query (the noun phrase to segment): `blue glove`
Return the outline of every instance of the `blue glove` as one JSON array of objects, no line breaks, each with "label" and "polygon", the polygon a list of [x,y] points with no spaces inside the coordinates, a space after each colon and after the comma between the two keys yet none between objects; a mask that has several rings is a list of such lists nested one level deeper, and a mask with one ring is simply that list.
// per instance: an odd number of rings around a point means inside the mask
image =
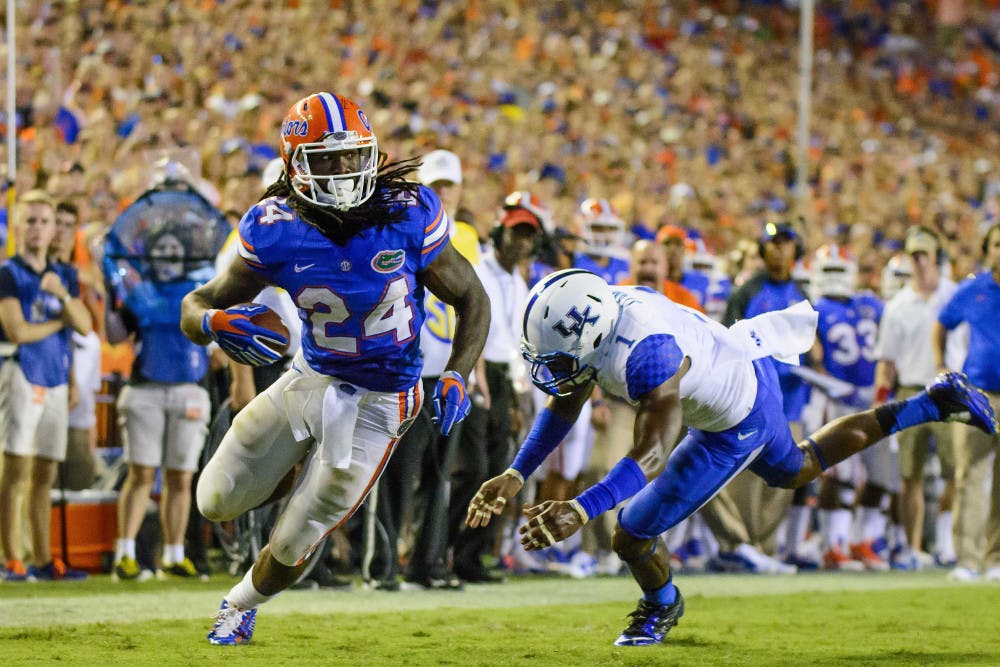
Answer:
[{"label": "blue glove", "polygon": [[435,411],[435,423],[439,424],[442,435],[448,436],[454,425],[460,422],[469,414],[471,407],[471,402],[466,389],[465,382],[461,375],[454,371],[445,371],[437,382],[433,395],[433,404]]},{"label": "blue glove", "polygon": [[253,323],[250,318],[268,310],[266,306],[255,304],[237,306],[224,310],[210,310],[205,313],[202,322],[202,331],[210,336],[229,357],[240,363],[252,366],[266,366],[279,360],[282,355],[270,346],[287,346],[288,339],[280,334]]}]

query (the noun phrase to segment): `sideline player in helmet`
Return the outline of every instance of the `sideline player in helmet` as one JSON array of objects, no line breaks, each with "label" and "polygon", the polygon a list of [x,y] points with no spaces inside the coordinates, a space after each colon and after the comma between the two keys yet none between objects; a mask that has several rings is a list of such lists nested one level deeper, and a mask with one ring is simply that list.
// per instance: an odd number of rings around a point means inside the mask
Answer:
[{"label": "sideline player in helmet", "polygon": [[620,218],[606,199],[587,198],[581,204],[576,217],[577,231],[583,246],[583,251],[576,254],[573,263],[575,267],[590,271],[600,276],[611,284],[618,284],[629,277],[627,232],[625,222]]},{"label": "sideline player in helmet", "polygon": [[482,350],[490,320],[489,302],[474,270],[449,242],[449,219],[435,192],[406,178],[417,166],[412,162],[385,164],[367,116],[352,100],[323,91],[294,103],[281,127],[281,150],[286,172],[244,216],[239,225],[239,257],[222,274],[185,297],[181,327],[188,337],[203,345],[214,339],[234,359],[255,363],[272,361],[280,354],[267,343],[282,345],[285,339],[251,320],[261,307],[244,305],[266,285],[281,287],[291,294],[302,320],[302,348],[286,373],[242,410],[200,476],[197,492],[198,509],[212,521],[225,521],[288,492],[293,466],[306,458],[305,469],[257,561],[243,579],[225,597],[208,638],[212,644],[242,644],[251,640],[257,607],[296,581],[321,541],[355,512],[380,476],[397,443],[419,411],[423,400],[418,334],[424,318],[423,295],[426,287],[456,309],[455,345],[432,395],[441,431],[446,435],[471,409],[464,382]]},{"label": "sideline player in helmet", "polygon": [[[817,298],[815,307],[819,314],[817,333],[819,345],[814,350],[814,358],[821,359],[823,368],[827,374],[854,387],[853,393],[838,399],[829,398],[825,406],[826,422],[870,406],[874,396],[875,342],[883,308],[882,303],[872,292],[857,292],[859,274],[857,261],[841,247],[832,245],[819,248],[812,259],[812,281]],[[880,507],[884,496],[895,491],[899,484],[898,469],[887,439],[830,470],[821,483],[819,499],[820,526],[824,544],[823,565],[828,569],[860,569],[887,570],[889,565],[872,548],[872,542],[884,533],[885,523]],[[869,533],[867,538],[852,540],[851,527],[857,484],[865,480],[858,510],[862,533]]]},{"label": "sideline player in helmet", "polygon": [[[569,430],[595,384],[638,407],[633,448],[602,481],[569,501],[549,501],[524,510],[529,520],[521,529],[523,545],[538,550],[569,536],[602,513],[635,496],[620,513],[614,539],[615,550],[626,563],[644,594],[616,645],[635,646],[659,643],[684,612],[684,600],[672,582],[668,553],[657,549],[658,536],[697,510],[746,467],[776,487],[799,488],[828,468],[900,429],[931,420],[963,420],[993,434],[998,422],[987,398],[958,373],[942,374],[914,398],[838,419],[796,445],[784,416],[775,359],[794,361],[815,342],[816,313],[807,302],[742,321],[728,329],[643,287],[613,287],[589,272],[573,269],[553,274],[532,289],[524,310],[522,348],[535,384],[551,395],[508,470],[483,484],[468,508],[467,521],[473,526],[488,523],[522,487],[523,482]],[[663,465],[665,455],[687,424],[690,429]]]}]

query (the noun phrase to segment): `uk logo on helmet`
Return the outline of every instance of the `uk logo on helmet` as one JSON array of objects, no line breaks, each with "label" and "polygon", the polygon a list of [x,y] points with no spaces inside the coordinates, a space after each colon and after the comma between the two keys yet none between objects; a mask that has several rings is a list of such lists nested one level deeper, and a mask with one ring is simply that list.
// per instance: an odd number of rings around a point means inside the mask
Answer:
[{"label": "uk logo on helmet", "polygon": [[[581,314],[574,305],[563,318],[553,325],[553,329],[561,335],[566,338],[570,337],[575,335],[578,338],[582,337],[584,327],[589,324],[592,325],[596,324],[599,319],[599,315],[590,316],[591,311],[591,307],[588,305]],[[567,325],[567,317],[570,323]]]}]

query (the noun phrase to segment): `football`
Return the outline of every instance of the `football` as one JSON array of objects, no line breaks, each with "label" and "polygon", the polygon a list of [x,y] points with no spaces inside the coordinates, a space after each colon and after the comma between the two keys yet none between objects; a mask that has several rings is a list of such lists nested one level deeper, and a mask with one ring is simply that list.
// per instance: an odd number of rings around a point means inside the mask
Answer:
[{"label": "football", "polygon": [[[263,308],[263,310],[249,319],[256,325],[281,335],[287,340],[290,340],[290,333],[278,314],[271,309],[261,304],[253,303],[239,304],[242,306],[254,306]],[[276,352],[283,355],[287,353],[289,345],[286,342],[284,345],[272,344],[266,345]]]}]

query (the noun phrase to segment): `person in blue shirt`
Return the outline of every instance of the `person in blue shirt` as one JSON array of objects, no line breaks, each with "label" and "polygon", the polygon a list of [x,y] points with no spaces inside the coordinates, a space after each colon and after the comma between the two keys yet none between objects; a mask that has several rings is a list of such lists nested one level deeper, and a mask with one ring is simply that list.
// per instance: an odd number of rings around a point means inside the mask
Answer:
[{"label": "person in blue shirt", "polygon": [[[955,425],[953,443],[956,467],[955,472],[954,536],[957,565],[951,576],[959,580],[973,580],[979,578],[981,570],[988,581],[1000,581],[1000,438]],[[997,315],[1000,311],[1000,222],[989,228],[982,243],[984,271],[962,282],[955,293],[940,312],[932,332],[932,340],[937,368],[945,368],[945,346],[948,332],[965,321],[969,327],[969,349],[963,368],[972,383],[986,394],[995,409],[1000,408],[1000,327],[997,323]],[[990,454],[995,454],[992,464],[992,488],[987,498],[982,492],[990,472]],[[980,544],[985,522],[986,535],[985,554]]]},{"label": "person in blue shirt", "polygon": [[[226,594],[207,640],[220,645],[246,644],[252,638],[257,607],[296,581],[323,540],[354,514],[378,480],[399,440],[419,413],[423,399],[419,334],[424,318],[425,287],[454,308],[457,320],[452,351],[431,396],[442,435],[466,417],[472,405],[464,383],[483,348],[490,321],[490,305],[474,270],[450,242],[448,215],[435,191],[405,178],[417,168],[413,162],[387,164],[366,114],[353,100],[323,91],[301,99],[290,108],[281,127],[280,142],[285,174],[247,211],[239,225],[239,256],[224,272],[183,299],[181,329],[195,344],[215,341],[232,359],[257,366],[275,360],[288,339],[260,323],[268,314],[266,307],[246,303],[268,284],[283,288],[292,296],[302,321],[302,346],[287,372],[240,411],[216,452],[201,473],[197,487],[197,507],[208,520],[227,521],[274,498],[291,493],[263,550],[245,577]],[[290,492],[294,465],[307,458],[301,478]]]},{"label": "person in blue shirt", "polygon": [[[738,320],[747,319],[763,313],[784,309],[807,298],[791,276],[794,263],[803,256],[803,243],[796,229],[789,223],[767,223],[758,242],[765,267],[730,294],[721,323],[729,327]],[[795,499],[787,490],[767,488],[756,476],[743,475],[730,488],[730,492],[740,509],[753,544],[766,551],[770,551],[779,525],[784,517],[790,503],[797,507],[805,507],[806,490],[797,490]],[[779,364],[777,370],[786,418],[791,425],[793,437],[802,437],[802,411],[809,399],[809,386],[785,364]]]},{"label": "person in blue shirt", "polygon": [[[68,428],[68,388],[71,360],[68,327],[84,335],[91,331],[91,316],[80,298],[76,270],[66,265],[54,265],[47,256],[56,232],[55,203],[43,191],[29,191],[18,203],[15,215],[18,254],[0,266],[0,323],[8,354],[0,367],[0,419],[4,461],[0,483],[0,537],[5,555],[5,577],[9,582],[33,579],[84,579],[85,573],[67,568],[61,559],[52,557],[50,546],[50,492],[59,462],[66,457]],[[20,518],[26,500],[34,564],[26,570],[23,564]]]},{"label": "person in blue shirt", "polygon": [[128,471],[118,501],[118,534],[113,575],[120,580],[134,580],[142,574],[136,556],[136,538],[142,523],[158,468],[164,470],[159,510],[163,532],[163,552],[159,569],[160,574],[194,578],[199,574],[183,549],[190,508],[192,479],[206,435],[210,409],[209,394],[200,384],[209,366],[205,348],[189,341],[179,329],[182,298],[201,283],[190,279],[184,262],[189,250],[184,231],[169,220],[150,232],[146,240],[145,279],[128,292],[119,312],[125,330],[135,336],[136,355],[129,381],[119,396],[117,404]]}]

